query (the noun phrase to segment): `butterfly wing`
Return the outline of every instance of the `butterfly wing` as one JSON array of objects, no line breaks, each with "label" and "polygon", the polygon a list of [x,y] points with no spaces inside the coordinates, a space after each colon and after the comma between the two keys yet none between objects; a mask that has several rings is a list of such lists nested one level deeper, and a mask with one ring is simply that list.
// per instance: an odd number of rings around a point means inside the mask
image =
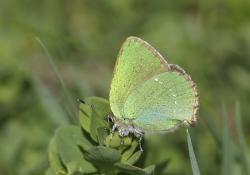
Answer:
[{"label": "butterfly wing", "polygon": [[158,74],[169,70],[169,67],[167,63],[164,59],[154,48],[144,41],[136,37],[129,37],[123,44],[118,56],[112,79],[110,93],[109,97],[111,109],[115,116],[119,118],[126,117],[130,117],[125,114],[124,109],[124,105],[129,95],[137,88],[147,80]]},{"label": "butterfly wing", "polygon": [[188,121],[190,123],[194,123],[196,119],[195,118],[195,114],[197,110],[198,104],[198,99],[197,94],[196,87],[190,77],[186,74],[184,70],[177,66],[171,65],[172,71],[164,72],[154,76],[135,89],[133,91],[128,97],[124,106],[124,114],[129,117],[134,119],[133,122],[135,125],[141,128],[146,131],[165,131],[170,130],[174,128],[184,121]]}]

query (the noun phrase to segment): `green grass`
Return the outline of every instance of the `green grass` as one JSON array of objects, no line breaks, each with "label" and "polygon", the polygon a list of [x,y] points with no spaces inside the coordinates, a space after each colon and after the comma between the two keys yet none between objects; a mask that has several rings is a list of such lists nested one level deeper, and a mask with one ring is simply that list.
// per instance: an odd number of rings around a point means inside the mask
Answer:
[{"label": "green grass", "polygon": [[244,174],[249,175],[250,175],[250,170],[249,166],[250,166],[248,158],[249,158],[248,156],[245,138],[247,138],[244,135],[242,123],[242,119],[240,107],[240,103],[237,101],[235,104],[236,127],[238,140],[239,141],[240,157],[241,162],[243,169]]},{"label": "green grass", "polygon": [[51,66],[51,67],[55,74],[60,84],[63,91],[63,93],[67,102],[67,106],[69,110],[71,119],[71,122],[76,123],[77,119],[76,117],[77,115],[77,109],[75,103],[73,102],[77,100],[73,100],[72,96],[69,91],[66,87],[64,82],[58,69],[49,52],[44,43],[37,37],[36,36],[35,40],[39,43],[43,50],[46,55],[46,57],[48,60]]},{"label": "green grass", "polygon": [[188,130],[188,128],[186,132],[187,134],[187,138],[188,148],[190,160],[192,169],[193,175],[200,175],[200,172],[198,164],[196,158],[193,147],[190,135]]}]

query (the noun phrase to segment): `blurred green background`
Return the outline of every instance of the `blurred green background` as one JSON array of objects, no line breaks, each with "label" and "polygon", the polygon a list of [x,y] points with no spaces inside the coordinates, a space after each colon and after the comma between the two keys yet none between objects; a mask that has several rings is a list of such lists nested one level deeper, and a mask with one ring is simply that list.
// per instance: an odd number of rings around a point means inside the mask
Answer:
[{"label": "blurred green background", "polygon": [[[198,117],[198,124],[193,133],[195,150],[202,174],[221,174],[221,148],[214,138],[204,116],[208,114],[215,122],[218,128],[222,128],[222,103],[225,104],[229,117],[231,139],[236,139],[234,103],[237,99],[241,105],[243,126],[248,146],[250,141],[249,131],[250,115],[250,0],[200,0],[167,1],[125,0],[105,0],[101,1],[85,0],[68,1],[64,0],[49,0],[39,1],[25,0],[21,1],[9,0],[1,0],[0,5],[0,175],[11,175],[18,174],[22,175],[43,174],[48,167],[47,154],[47,148],[49,141],[57,127],[68,124],[77,119],[76,115],[72,117],[72,113],[77,113],[77,98],[83,98],[94,95],[107,98],[114,64],[120,47],[125,38],[131,35],[140,37],[150,43],[171,63],[178,64],[186,70],[197,84],[200,96],[201,108]],[[166,154],[171,160],[168,169],[169,174],[191,174],[191,171],[184,131],[180,129],[177,133],[166,135]],[[37,37],[44,43],[59,70],[72,99],[71,104],[75,110],[69,107],[68,97],[64,92],[43,49],[36,39]],[[240,170],[239,162],[235,161],[233,168],[233,174],[238,174]],[[250,148],[246,148],[249,154]]]}]

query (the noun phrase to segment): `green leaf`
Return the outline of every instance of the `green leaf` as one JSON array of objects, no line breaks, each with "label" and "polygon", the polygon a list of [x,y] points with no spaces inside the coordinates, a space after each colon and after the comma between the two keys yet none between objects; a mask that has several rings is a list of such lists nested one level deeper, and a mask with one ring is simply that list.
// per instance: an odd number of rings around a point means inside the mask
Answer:
[{"label": "green leaf", "polygon": [[102,127],[106,127],[105,126],[108,128],[106,124],[105,122],[105,118],[104,114],[103,116],[101,116],[97,113],[95,109],[92,112],[91,121],[90,128],[90,132],[91,138],[97,142],[98,140],[98,128]]},{"label": "green leaf", "polygon": [[135,164],[139,159],[142,154],[142,150],[141,152],[140,150],[136,152],[125,162],[131,165]]},{"label": "green leaf", "polygon": [[137,140],[133,140],[133,141],[130,147],[126,150],[124,152],[122,155],[122,160],[120,161],[124,162],[127,162],[130,157],[132,156],[138,145],[138,141]]},{"label": "green leaf", "polygon": [[91,163],[90,163],[84,159],[82,152],[80,148],[84,150],[90,149],[92,146],[90,142],[84,138],[81,131],[79,127],[73,126],[66,126],[68,127],[59,128],[56,132],[55,136],[56,146],[58,153],[69,174],[71,174],[77,172],[91,173],[96,172],[96,170]]},{"label": "green leaf", "polygon": [[65,172],[60,171],[56,173],[53,173],[52,169],[50,168],[46,171],[45,175],[67,175],[67,173]]},{"label": "green leaf", "polygon": [[193,175],[200,175],[200,173],[197,161],[195,155],[193,148],[191,139],[188,129],[187,130],[187,139],[188,145],[189,155],[191,163]]},{"label": "green leaf", "polygon": [[144,169],[149,175],[154,175],[155,169],[155,165],[151,165],[147,167]]},{"label": "green leaf", "polygon": [[248,175],[250,175],[249,163],[248,161],[246,147],[246,143],[244,134],[243,130],[241,117],[240,104],[239,102],[236,102],[235,106],[236,120],[236,128],[239,142],[240,148],[241,159],[245,174]]},{"label": "green leaf", "polygon": [[101,146],[105,145],[106,138],[107,138],[110,133],[107,128],[108,127],[99,127],[97,130],[97,134],[99,145],[103,145]]},{"label": "green leaf", "polygon": [[121,144],[121,140],[122,141],[120,136],[119,136],[118,132],[114,132],[114,133],[107,136],[105,141],[105,145],[112,148],[119,148]]},{"label": "green leaf", "polygon": [[110,148],[102,146],[95,146],[85,152],[84,155],[89,161],[95,163],[99,163],[112,164],[120,161],[121,157],[120,152],[117,150]]},{"label": "green leaf", "polygon": [[111,112],[110,108],[109,103],[106,99],[97,97],[89,97],[84,100],[85,102],[85,104],[80,104],[80,121],[81,125],[86,131],[90,133],[92,139],[97,142],[98,140],[98,128],[101,127],[105,127],[109,128],[107,120],[107,115]]},{"label": "green leaf", "polygon": [[156,175],[160,174],[164,174],[164,172],[170,162],[170,159],[163,161],[159,163],[158,162],[155,168],[154,172]]},{"label": "green leaf", "polygon": [[79,108],[79,119],[81,126],[86,132],[90,133],[90,126],[91,120],[92,110],[90,106],[88,104],[80,103]]},{"label": "green leaf", "polygon": [[117,131],[112,134],[110,134],[106,137],[105,141],[105,145],[108,147],[114,148],[118,149],[122,151],[126,149],[131,145],[132,141],[132,137],[129,136],[125,137],[120,137],[119,133]]},{"label": "green leaf", "polygon": [[116,163],[115,166],[119,172],[126,173],[126,175],[128,174],[131,175],[152,175],[153,169],[153,167],[149,167],[145,169],[140,169],[142,168],[137,167],[127,164],[120,163]]},{"label": "green leaf", "polygon": [[45,175],[54,175],[53,171],[49,168],[46,172]]},{"label": "green leaf", "polygon": [[232,174],[232,165],[233,157],[232,150],[231,146],[232,146],[230,138],[229,124],[228,115],[226,111],[226,108],[224,104],[223,105],[222,107],[223,111],[224,126],[223,131],[223,151],[222,168],[222,172],[224,175],[228,175]]},{"label": "green leaf", "polygon": [[49,175],[49,173],[52,174],[56,174],[60,173],[62,174],[66,174],[66,170],[62,164],[60,158],[59,159],[56,145],[54,137],[50,142],[49,148],[49,152],[48,159],[49,157],[50,168],[47,172]]},{"label": "green leaf", "polygon": [[94,97],[89,97],[84,100],[86,103],[87,104],[92,105],[94,109],[97,113],[100,116],[104,117],[106,120],[107,115],[112,112],[111,111],[110,106],[108,100],[107,100],[103,98],[92,96]]},{"label": "green leaf", "polygon": [[92,163],[100,170],[104,172],[108,172],[113,170],[112,169],[113,164],[119,162],[121,159],[121,155],[119,151],[114,149],[102,146],[96,146],[86,151],[84,154],[85,159]]}]

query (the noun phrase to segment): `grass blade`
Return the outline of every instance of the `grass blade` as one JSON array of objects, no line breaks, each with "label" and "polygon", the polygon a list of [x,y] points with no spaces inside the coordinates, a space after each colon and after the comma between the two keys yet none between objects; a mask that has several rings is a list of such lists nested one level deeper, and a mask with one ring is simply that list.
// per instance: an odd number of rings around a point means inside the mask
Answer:
[{"label": "grass blade", "polygon": [[53,122],[55,124],[59,126],[68,125],[70,121],[69,122],[69,118],[65,113],[61,107],[55,99],[50,93],[46,87],[41,83],[37,77],[33,76],[34,86],[39,98],[41,105],[45,108]]},{"label": "grass blade", "polygon": [[59,72],[57,67],[49,53],[48,50],[43,43],[37,36],[36,38],[37,42],[39,43],[45,53],[50,64],[53,70],[56,75],[57,79],[58,79],[64,93],[64,95],[66,99],[68,102],[68,103],[70,110],[70,114],[72,122],[76,122],[77,120],[76,121],[77,111],[78,111],[75,105],[74,106],[74,101],[71,96],[65,85],[65,84]]},{"label": "grass blade", "polygon": [[222,108],[223,112],[224,125],[223,132],[223,143],[222,148],[223,152],[222,167],[222,174],[224,175],[228,175],[232,174],[232,157],[231,141],[230,139],[229,124],[228,116],[225,105],[223,104]]},{"label": "grass blade", "polygon": [[240,148],[240,157],[243,165],[244,171],[246,175],[250,175],[249,163],[248,162],[246,149],[246,145],[245,138],[243,130],[241,117],[240,104],[239,102],[236,102],[235,107],[236,123],[236,129],[238,137]]},{"label": "grass blade", "polygon": [[187,132],[187,139],[189,154],[191,164],[192,168],[193,175],[200,175],[200,173],[198,165],[195,154],[193,148],[191,139],[188,129]]},{"label": "grass blade", "polygon": [[217,123],[219,123],[215,121],[213,116],[209,114],[209,112],[201,107],[201,111],[203,118],[204,119],[207,126],[211,134],[215,140],[218,145],[221,146],[222,142],[222,136],[221,131]]}]

